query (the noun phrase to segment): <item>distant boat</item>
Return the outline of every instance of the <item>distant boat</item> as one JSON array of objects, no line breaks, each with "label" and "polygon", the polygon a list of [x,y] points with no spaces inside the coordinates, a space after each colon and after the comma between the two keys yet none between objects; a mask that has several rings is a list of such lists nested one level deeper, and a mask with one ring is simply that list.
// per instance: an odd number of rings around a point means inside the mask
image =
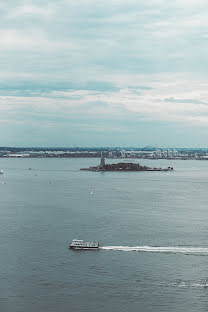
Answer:
[{"label": "distant boat", "polygon": [[93,195],[94,191],[92,190],[90,194]]},{"label": "distant boat", "polygon": [[71,244],[69,245],[69,249],[99,249],[99,243],[97,242],[85,242],[82,240],[77,239],[73,239]]},{"label": "distant boat", "polygon": [[0,173],[1,174],[3,174],[3,170],[1,168]]}]

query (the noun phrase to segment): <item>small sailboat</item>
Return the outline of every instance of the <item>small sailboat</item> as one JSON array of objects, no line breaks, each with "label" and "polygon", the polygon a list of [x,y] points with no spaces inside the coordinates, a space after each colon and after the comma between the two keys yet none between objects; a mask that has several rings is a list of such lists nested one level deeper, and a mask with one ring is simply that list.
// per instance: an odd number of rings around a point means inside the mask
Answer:
[{"label": "small sailboat", "polygon": [[93,195],[94,192],[92,188],[92,190],[90,194]]},{"label": "small sailboat", "polygon": [[207,288],[208,286],[208,280],[205,280],[204,287],[205,288]]}]

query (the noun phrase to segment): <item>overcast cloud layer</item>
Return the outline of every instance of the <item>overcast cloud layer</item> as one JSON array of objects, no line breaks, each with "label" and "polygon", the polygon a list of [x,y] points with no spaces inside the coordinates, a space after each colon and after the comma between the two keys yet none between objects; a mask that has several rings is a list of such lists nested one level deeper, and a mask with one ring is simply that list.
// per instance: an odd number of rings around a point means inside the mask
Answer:
[{"label": "overcast cloud layer", "polygon": [[32,1],[8,0],[0,3],[0,145],[13,146],[95,146],[141,146],[146,145],[169,146],[207,146],[208,121],[208,2],[204,0],[128,0],[106,0],[102,1],[92,0],[40,0]]}]

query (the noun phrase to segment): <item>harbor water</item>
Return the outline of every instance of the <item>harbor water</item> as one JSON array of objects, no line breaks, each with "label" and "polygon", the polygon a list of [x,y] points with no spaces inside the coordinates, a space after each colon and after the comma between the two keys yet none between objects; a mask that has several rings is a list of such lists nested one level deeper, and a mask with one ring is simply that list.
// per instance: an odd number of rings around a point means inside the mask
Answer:
[{"label": "harbor water", "polygon": [[[132,160],[148,166],[174,167],[175,171],[165,172],[100,172],[80,171],[79,169],[97,165],[100,159],[0,159],[0,167],[5,172],[0,177],[0,245],[1,249],[0,266],[0,312],[65,312],[72,311],[87,312],[122,311],[189,312],[204,311],[208,310],[208,289],[205,285],[208,275],[208,162],[188,160]],[[67,249],[73,238],[100,242],[101,250],[75,251]],[[110,164],[118,160],[107,160]]]}]

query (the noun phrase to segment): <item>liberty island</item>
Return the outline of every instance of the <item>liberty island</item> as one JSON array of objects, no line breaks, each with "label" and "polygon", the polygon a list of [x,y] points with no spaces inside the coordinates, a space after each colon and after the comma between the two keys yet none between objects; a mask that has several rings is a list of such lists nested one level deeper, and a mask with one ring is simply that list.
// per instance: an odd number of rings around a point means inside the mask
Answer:
[{"label": "liberty island", "polygon": [[103,152],[101,152],[101,156],[100,165],[87,168],[81,168],[80,170],[92,171],[96,172],[103,171],[172,171],[173,169],[173,167],[161,168],[162,167],[157,168],[153,168],[146,166],[142,166],[138,163],[128,163],[122,162],[115,164],[105,164],[105,160]]}]

